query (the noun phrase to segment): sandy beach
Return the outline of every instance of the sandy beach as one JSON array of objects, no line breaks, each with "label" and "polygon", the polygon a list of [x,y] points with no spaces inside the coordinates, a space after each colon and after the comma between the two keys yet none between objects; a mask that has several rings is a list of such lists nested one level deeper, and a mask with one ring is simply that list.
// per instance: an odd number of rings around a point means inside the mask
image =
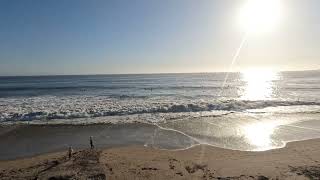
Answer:
[{"label": "sandy beach", "polygon": [[289,143],[284,148],[258,152],[250,152],[230,150],[203,145],[198,146],[185,150],[176,151],[160,150],[148,147],[138,146],[121,147],[104,149],[83,149],[74,152],[71,159],[67,159],[67,150],[62,152],[39,155],[34,157],[0,162],[0,175],[1,179],[262,179],[320,179],[320,139],[309,140]]},{"label": "sandy beach", "polygon": [[136,1],[128,0],[82,0],[0,0],[0,180],[201,180],[320,180],[320,35],[320,0],[140,0]]}]

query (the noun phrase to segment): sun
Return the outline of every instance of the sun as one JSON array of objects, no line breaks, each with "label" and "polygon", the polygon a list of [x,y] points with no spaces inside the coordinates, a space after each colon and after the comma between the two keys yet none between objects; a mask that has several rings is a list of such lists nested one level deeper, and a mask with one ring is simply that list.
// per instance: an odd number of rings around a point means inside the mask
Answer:
[{"label": "sun", "polygon": [[247,0],[246,4],[242,7],[240,13],[239,18],[239,22],[242,27],[246,32],[251,33],[259,33],[272,31],[280,22],[282,17],[283,10],[281,0]]}]

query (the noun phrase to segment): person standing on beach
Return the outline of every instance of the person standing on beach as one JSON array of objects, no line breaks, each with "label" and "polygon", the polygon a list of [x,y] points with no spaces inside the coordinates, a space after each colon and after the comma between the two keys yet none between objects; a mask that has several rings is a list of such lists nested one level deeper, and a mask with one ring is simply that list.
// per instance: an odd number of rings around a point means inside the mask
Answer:
[{"label": "person standing on beach", "polygon": [[92,150],[94,147],[93,141],[93,137],[91,135],[90,138],[90,145]]},{"label": "person standing on beach", "polygon": [[68,151],[68,155],[69,159],[71,159],[73,151],[72,147],[70,146],[69,145]]}]

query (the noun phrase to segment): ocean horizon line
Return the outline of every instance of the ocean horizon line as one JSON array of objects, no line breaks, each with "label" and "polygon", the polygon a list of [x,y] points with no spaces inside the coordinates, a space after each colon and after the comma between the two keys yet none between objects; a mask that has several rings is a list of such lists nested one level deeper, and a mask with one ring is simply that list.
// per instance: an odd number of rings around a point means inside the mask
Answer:
[{"label": "ocean horizon line", "polygon": [[[169,74],[167,75],[174,74],[202,74],[221,73],[241,73],[241,71],[212,71],[208,72],[164,72],[146,73],[101,73],[93,74],[95,73],[81,74],[46,74],[28,75],[0,75],[0,78],[15,77],[39,77],[58,76],[100,76],[111,75],[109,76],[116,75],[114,76],[123,75],[162,75]],[[320,69],[308,69],[304,70],[280,70],[276,72],[305,72],[316,71],[320,71]]]}]

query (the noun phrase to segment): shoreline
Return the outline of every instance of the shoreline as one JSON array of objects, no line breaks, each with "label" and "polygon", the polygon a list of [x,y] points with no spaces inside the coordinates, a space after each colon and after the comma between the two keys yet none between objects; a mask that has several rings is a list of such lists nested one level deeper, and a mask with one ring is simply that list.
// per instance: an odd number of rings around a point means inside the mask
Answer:
[{"label": "shoreline", "polygon": [[219,179],[223,178],[230,179],[313,179],[320,178],[320,152],[318,148],[320,145],[320,139],[311,139],[302,141],[290,142],[283,148],[275,149],[264,151],[243,151],[226,149],[204,145],[197,145],[191,148],[183,150],[162,150],[149,147],[139,146],[130,146],[90,150],[86,149],[77,150],[69,161],[66,157],[67,151],[44,154],[27,158],[22,158],[14,160],[6,160],[0,161],[0,179],[21,179],[35,177],[39,179],[44,179],[62,177],[66,179],[76,179],[82,177],[90,178],[94,177],[102,179]]},{"label": "shoreline", "polygon": [[[154,124],[137,122],[133,123],[115,124],[110,123],[86,124],[80,124],[76,125],[70,124],[31,124],[27,125],[23,124],[9,125],[0,125],[0,142],[7,145],[0,149],[0,161],[7,160],[13,160],[23,158],[33,157],[37,155],[62,151],[71,146],[77,150],[84,149],[89,146],[89,137],[94,136],[94,144],[100,149],[106,149],[122,147],[141,146],[151,147],[159,150],[178,151],[187,150],[202,145],[208,146],[214,148],[224,148],[230,150],[236,150],[250,152],[255,152],[266,151],[285,147],[287,143],[296,142],[319,138],[319,136],[297,136],[296,138],[284,139],[275,146],[266,147],[265,149],[243,149],[230,146],[231,142],[227,142],[227,147],[223,144],[213,144],[201,143],[192,137],[179,131],[160,127]],[[155,132],[157,133],[155,137]]]}]

